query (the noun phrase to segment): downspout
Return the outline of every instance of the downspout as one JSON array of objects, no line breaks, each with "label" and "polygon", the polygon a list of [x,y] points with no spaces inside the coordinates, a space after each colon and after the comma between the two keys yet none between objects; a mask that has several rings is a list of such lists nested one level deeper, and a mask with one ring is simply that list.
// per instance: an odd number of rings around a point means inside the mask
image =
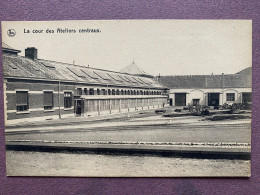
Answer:
[{"label": "downspout", "polygon": [[224,83],[224,73],[222,73],[221,81],[222,95],[222,106],[224,103],[224,86],[225,88]]},{"label": "downspout", "polygon": [[59,119],[61,119],[61,113],[60,100],[60,79],[58,82],[58,97],[59,111]]}]

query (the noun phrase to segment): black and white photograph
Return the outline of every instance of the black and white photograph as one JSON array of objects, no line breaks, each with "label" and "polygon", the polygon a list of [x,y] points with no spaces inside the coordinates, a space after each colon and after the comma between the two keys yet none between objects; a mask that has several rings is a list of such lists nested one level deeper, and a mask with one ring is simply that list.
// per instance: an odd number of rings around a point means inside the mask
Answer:
[{"label": "black and white photograph", "polygon": [[2,66],[4,78],[4,87],[6,163],[7,176],[104,177],[251,177],[251,119],[252,97],[252,20],[78,20],[73,21],[5,21],[1,23],[2,31]]}]

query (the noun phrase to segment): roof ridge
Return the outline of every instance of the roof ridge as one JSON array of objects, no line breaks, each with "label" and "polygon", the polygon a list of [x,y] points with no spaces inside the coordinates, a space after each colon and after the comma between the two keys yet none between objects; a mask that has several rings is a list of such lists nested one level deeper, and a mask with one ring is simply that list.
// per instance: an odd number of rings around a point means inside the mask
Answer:
[{"label": "roof ridge", "polygon": [[21,50],[15,49],[8,45],[4,42],[2,42],[2,49],[4,50],[11,51],[15,51],[19,53],[21,52]]},{"label": "roof ridge", "polygon": [[130,75],[132,71],[133,72],[132,75],[135,71],[135,74],[147,74],[140,66],[136,64],[134,60],[132,61],[134,62],[132,62],[128,65],[122,69],[121,70],[120,72],[129,73]]},{"label": "roof ridge", "polygon": [[[185,77],[198,76],[222,76],[222,74],[214,74],[212,75],[209,74],[205,75],[166,75],[162,76],[162,74],[160,77],[175,77],[176,76],[180,77],[184,77],[187,76]],[[224,76],[231,75],[237,75],[235,74],[223,74]],[[160,76],[156,76],[158,77]]]},{"label": "roof ridge", "polygon": [[[91,67],[80,65],[76,64],[72,64],[63,62],[60,62],[52,60],[40,59],[36,59],[40,61],[42,61],[40,60],[47,61],[57,63],[59,63],[65,65],[69,65],[78,67],[87,68],[95,70],[97,70],[109,72],[122,74],[127,75],[136,76],[135,74],[131,74],[118,71],[114,71],[103,69]],[[25,56],[20,56],[23,57]]]}]

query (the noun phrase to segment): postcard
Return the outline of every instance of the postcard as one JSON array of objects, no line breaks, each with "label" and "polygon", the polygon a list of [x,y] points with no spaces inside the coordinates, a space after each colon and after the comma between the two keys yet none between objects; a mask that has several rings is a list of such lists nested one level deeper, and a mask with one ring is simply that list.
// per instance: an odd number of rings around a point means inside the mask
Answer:
[{"label": "postcard", "polygon": [[5,128],[7,176],[55,176],[78,177],[250,177],[251,149],[252,68],[252,20],[94,20],[82,21],[2,21],[2,66],[4,78]]}]

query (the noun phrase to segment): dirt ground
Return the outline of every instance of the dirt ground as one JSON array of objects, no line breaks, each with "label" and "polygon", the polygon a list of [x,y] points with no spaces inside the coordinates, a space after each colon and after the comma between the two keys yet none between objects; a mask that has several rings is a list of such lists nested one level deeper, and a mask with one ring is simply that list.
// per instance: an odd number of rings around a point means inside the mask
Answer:
[{"label": "dirt ground", "polygon": [[83,176],[98,177],[102,176],[109,177],[115,177],[119,176],[124,177],[151,176],[149,177],[158,176],[169,176],[173,177],[186,176],[194,176],[198,177],[203,176],[219,176],[223,177],[236,176],[249,176],[250,172],[250,161],[241,160],[211,159],[198,159],[178,158],[166,157],[144,156],[133,156],[86,154],[64,153],[27,152],[21,151],[7,151],[7,175],[11,176],[13,175],[20,176]]},{"label": "dirt ground", "polygon": [[[102,142],[167,142],[172,143],[176,142],[218,144],[224,143],[229,144],[251,144],[251,120],[247,118],[246,119],[232,120],[210,121],[201,116],[165,117],[152,111],[144,111],[137,113],[128,113],[123,115],[109,116],[100,116],[100,118],[75,118],[66,120],[54,121],[29,125],[20,125],[16,127],[9,127],[6,131],[6,143],[15,142],[15,143],[22,142],[38,143],[43,142],[75,142],[79,141]],[[221,176],[250,176],[250,160],[210,159],[196,159],[156,156],[110,155],[72,153],[56,153],[15,151],[7,151],[7,175],[20,176],[89,176],[93,177],[98,176],[129,176],[133,177],[138,176],[169,176],[173,177],[186,176],[212,176],[216,177]]]}]

